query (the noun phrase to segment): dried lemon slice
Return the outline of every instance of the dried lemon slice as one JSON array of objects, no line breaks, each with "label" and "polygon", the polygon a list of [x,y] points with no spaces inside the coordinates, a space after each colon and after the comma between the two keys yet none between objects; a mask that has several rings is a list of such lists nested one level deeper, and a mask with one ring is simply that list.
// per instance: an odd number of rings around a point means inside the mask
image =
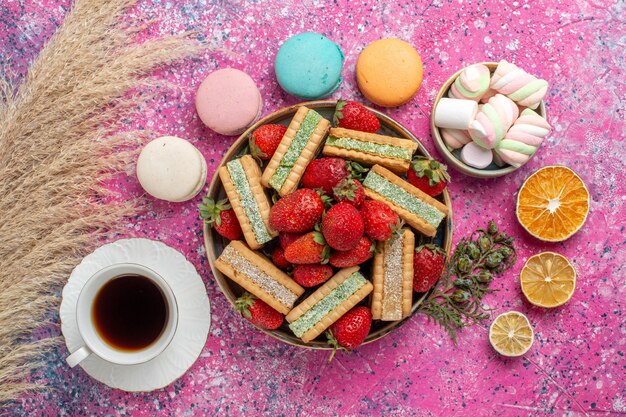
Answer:
[{"label": "dried lemon slice", "polygon": [[533,256],[527,260],[520,274],[521,289],[529,302],[537,306],[549,308],[556,307],[564,304],[572,298],[576,285],[576,272],[568,259],[561,255],[553,252],[544,252]]},{"label": "dried lemon slice", "polygon": [[521,225],[532,235],[544,241],[562,241],[568,238],[578,231],[585,222],[589,209],[589,193],[582,179],[572,170],[563,166],[547,166],[530,175],[519,190],[516,209],[517,218]]},{"label": "dried lemon slice", "polygon": [[496,351],[502,355],[510,357],[516,357],[525,354],[530,348],[534,341],[534,332],[526,316],[516,311],[510,311],[500,315],[492,322],[489,332],[489,339],[491,344]]}]

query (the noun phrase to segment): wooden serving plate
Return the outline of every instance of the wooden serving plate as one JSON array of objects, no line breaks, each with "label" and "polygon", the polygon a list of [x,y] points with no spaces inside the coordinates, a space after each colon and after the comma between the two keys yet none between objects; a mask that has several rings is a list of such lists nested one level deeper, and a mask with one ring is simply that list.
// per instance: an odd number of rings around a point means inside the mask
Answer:
[{"label": "wooden serving plate", "polygon": [[[258,127],[265,124],[273,123],[288,125],[299,106],[303,105],[316,111],[331,121],[337,101],[332,100],[324,100],[300,103],[277,111],[260,120],[244,132],[235,142],[226,153],[216,170],[208,190],[208,196],[216,200],[226,198],[217,170],[236,157],[243,155],[247,148],[249,135]],[[212,272],[220,288],[230,303],[234,307],[235,301],[243,292],[242,288],[221,273],[215,266],[215,261],[229,241],[222,237],[204,224],[203,231],[205,248]],[[416,245],[429,241],[443,248],[448,256],[450,252],[452,241],[452,206],[447,188],[438,198],[448,207],[449,214],[440,225],[436,236],[432,240],[422,236],[416,231]],[[369,108],[380,119],[381,127],[378,133],[416,141],[419,147],[415,154],[430,156],[418,139],[405,128],[393,119],[374,109]],[[290,345],[314,349],[333,349],[326,343],[324,335],[309,343],[305,343],[290,332],[286,322],[278,329],[273,331],[257,328],[270,336]],[[363,344],[378,340],[403,324],[407,319],[415,314],[419,306],[430,293],[414,294],[413,305],[410,316],[404,320],[393,322],[374,321],[370,333]],[[371,260],[362,266],[365,276],[369,276]],[[314,288],[306,291],[298,300],[303,300],[316,289]],[[266,247],[274,248],[271,243]]]}]

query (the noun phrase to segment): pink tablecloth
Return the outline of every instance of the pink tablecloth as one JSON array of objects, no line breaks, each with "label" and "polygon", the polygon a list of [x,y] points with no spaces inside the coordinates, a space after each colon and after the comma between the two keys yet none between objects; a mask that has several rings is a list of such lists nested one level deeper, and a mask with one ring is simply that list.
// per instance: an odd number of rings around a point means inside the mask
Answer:
[{"label": "pink tablecloth", "polygon": [[[194,91],[203,77],[214,69],[231,66],[247,71],[258,82],[265,102],[264,115],[298,101],[279,90],[271,67],[278,45],[290,35],[307,30],[319,31],[340,44],[346,56],[343,86],[331,97],[364,100],[355,85],[355,62],[363,46],[382,37],[399,37],[412,43],[423,56],[425,80],[416,98],[406,105],[385,112],[408,126],[435,153],[428,126],[433,99],[442,83],[458,68],[472,62],[506,58],[550,82],[546,108],[554,131],[532,162],[516,173],[496,180],[475,180],[452,171],[455,241],[491,218],[517,238],[520,256],[514,268],[493,284],[500,291],[485,298],[495,315],[513,308],[528,315],[536,333],[535,344],[525,357],[505,360],[492,350],[487,339],[487,323],[463,331],[456,349],[444,332],[418,315],[388,337],[328,363],[328,353],[288,347],[256,331],[234,313],[212,279],[203,247],[195,200],[184,204],[168,204],[146,198],[151,210],[127,226],[128,236],[143,236],[161,240],[183,252],[204,277],[213,308],[213,326],[201,357],[186,375],[168,388],[148,394],[130,394],[110,389],[90,379],[80,368],[70,370],[63,361],[64,347],[47,358],[47,366],[39,376],[50,383],[50,390],[25,397],[12,411],[16,416],[97,415],[230,415],[341,416],[478,415],[614,415],[626,413],[626,331],[624,305],[626,299],[624,237],[626,181],[624,151],[626,11],[623,0],[414,1],[384,2],[312,1],[274,2],[141,0],[131,14],[138,20],[155,19],[150,36],[194,29],[214,48],[199,58],[157,73],[181,87],[158,102],[149,103],[134,125],[163,134],[179,135],[195,143],[206,156],[211,173],[234,138],[217,135],[201,127],[193,106]],[[532,171],[549,164],[565,164],[579,173],[591,190],[591,211],[584,229],[563,244],[546,244],[529,237],[515,220],[514,206],[517,189]],[[64,17],[69,0],[3,0],[0,15],[0,63],[21,74]],[[576,293],[568,305],[550,311],[525,303],[519,287],[518,273],[527,257],[544,250],[554,250],[571,258],[579,274]],[[142,194],[135,177],[127,177],[117,185],[125,197]]]}]

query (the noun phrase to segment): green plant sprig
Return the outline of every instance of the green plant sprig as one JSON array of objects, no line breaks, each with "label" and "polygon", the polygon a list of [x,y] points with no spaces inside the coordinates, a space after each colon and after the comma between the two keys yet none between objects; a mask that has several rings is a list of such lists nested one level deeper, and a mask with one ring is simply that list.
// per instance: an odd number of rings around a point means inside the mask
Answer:
[{"label": "green plant sprig", "polygon": [[482,301],[484,295],[498,291],[488,287],[494,277],[500,275],[514,265],[517,258],[517,254],[514,244],[514,239],[505,233],[499,231],[495,222],[491,220],[486,228],[479,228],[472,233],[469,238],[465,237],[457,245],[455,250],[446,267],[442,276],[434,290],[426,301],[420,305],[419,311],[427,315],[429,322],[432,321],[446,330],[455,345],[457,345],[457,333],[463,328],[480,322],[488,318],[488,309],[483,306]]}]

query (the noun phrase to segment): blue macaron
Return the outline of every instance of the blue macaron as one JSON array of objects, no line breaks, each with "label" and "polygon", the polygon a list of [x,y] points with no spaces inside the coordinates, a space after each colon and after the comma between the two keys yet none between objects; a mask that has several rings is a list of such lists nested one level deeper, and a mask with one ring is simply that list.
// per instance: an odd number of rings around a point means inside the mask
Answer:
[{"label": "blue macaron", "polygon": [[332,94],[340,86],[342,79],[341,74],[344,56],[339,46],[321,34],[307,32],[292,37],[283,43],[276,56],[275,63],[275,70],[278,83],[288,93],[299,98],[311,100],[323,98]]}]

